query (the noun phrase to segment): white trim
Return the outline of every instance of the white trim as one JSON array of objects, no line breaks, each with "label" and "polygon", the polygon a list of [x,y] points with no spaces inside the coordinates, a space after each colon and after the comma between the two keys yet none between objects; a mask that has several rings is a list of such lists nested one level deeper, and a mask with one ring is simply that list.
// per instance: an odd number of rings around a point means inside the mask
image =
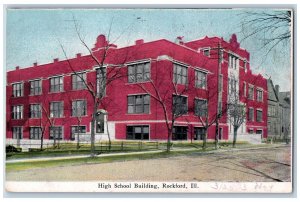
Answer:
[{"label": "white trim", "polygon": [[[177,60],[172,59],[172,62],[178,65],[186,67],[187,68],[192,66],[188,64]],[[188,74],[187,75],[188,77]]]},{"label": "white trim", "polygon": [[136,64],[146,63],[150,62],[149,63],[151,62],[151,58],[147,58],[147,59],[138,60],[124,63],[124,66],[128,66]]}]

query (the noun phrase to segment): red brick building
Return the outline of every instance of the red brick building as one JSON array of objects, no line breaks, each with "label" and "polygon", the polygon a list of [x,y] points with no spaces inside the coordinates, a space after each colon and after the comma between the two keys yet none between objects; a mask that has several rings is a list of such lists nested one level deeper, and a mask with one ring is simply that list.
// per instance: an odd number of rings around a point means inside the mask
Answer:
[{"label": "red brick building", "polygon": [[[154,87],[163,95],[169,119],[174,106],[174,96],[179,96],[174,92],[180,90],[180,107],[185,110],[185,114],[175,119],[175,127],[173,131],[173,140],[179,140],[202,139],[202,125],[197,115],[208,113],[209,119],[217,114],[217,109],[227,109],[230,89],[239,92],[239,102],[244,105],[247,112],[246,120],[239,129],[240,134],[260,134],[267,138],[267,80],[260,75],[252,74],[250,66],[250,55],[246,50],[241,48],[234,33],[229,42],[217,37],[208,37],[184,43],[179,36],[177,44],[164,39],[145,43],[143,40],[137,40],[135,45],[119,48],[113,44],[109,44],[103,35],[99,36],[93,49],[93,55],[100,59],[106,53],[104,64],[108,81],[113,72],[117,71],[121,76],[107,84],[104,97],[99,108],[96,130],[96,140],[102,140],[107,139],[107,131],[113,139],[163,140],[167,139],[167,130],[163,107],[151,96],[147,92],[155,94]],[[97,77],[99,67],[91,55],[85,55],[77,54],[75,58],[64,60],[54,59],[52,63],[40,65],[36,63],[31,67],[15,69],[7,72],[6,102],[7,102],[6,114],[7,143],[21,142],[31,144],[39,142],[41,137],[41,129],[45,128],[44,142],[53,142],[54,137],[63,141],[72,141],[76,139],[75,133],[80,131],[82,140],[89,140],[91,128],[92,98],[78,74],[88,83],[97,88]],[[225,110],[219,121],[219,138],[227,140],[233,131]],[[208,138],[213,140],[215,133],[215,123],[208,128]],[[198,107],[199,102],[204,107]]]}]

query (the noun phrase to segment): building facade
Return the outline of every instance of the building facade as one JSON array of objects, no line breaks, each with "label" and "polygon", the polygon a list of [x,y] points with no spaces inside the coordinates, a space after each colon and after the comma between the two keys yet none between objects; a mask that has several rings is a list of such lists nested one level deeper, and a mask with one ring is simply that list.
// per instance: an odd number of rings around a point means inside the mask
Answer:
[{"label": "building facade", "polygon": [[[219,114],[219,139],[227,140],[232,133],[232,129],[226,110],[231,92],[237,93],[239,101],[244,107],[247,115],[243,124],[240,128],[240,133],[248,135],[257,134],[267,138],[267,111],[268,107],[267,80],[260,75],[253,74],[250,67],[250,54],[240,46],[234,33],[228,42],[218,37],[208,37],[184,43],[179,37],[178,44],[163,39],[146,43],[142,40],[137,40],[135,45],[119,48],[113,44],[108,44],[104,35],[100,35],[97,39],[91,55],[84,55],[78,54],[73,58],[65,60],[54,59],[52,63],[39,65],[35,62],[32,67],[14,69],[7,72],[6,103],[7,135],[7,144],[38,144],[41,138],[46,142],[61,141],[74,141],[78,132],[82,141],[89,141],[91,130],[91,122],[93,110],[93,97],[90,92],[99,92],[99,81],[106,81],[105,94],[99,106],[96,120],[96,140],[106,140],[109,134],[112,139],[121,140],[163,140],[167,139],[168,130],[166,124],[172,122],[174,113],[181,112],[174,120],[173,140],[203,140],[203,121],[207,120],[212,121]],[[217,124],[213,123],[207,130],[208,139],[214,139]],[[158,97],[163,101],[163,105],[159,101]],[[104,70],[106,78],[102,77]]]}]

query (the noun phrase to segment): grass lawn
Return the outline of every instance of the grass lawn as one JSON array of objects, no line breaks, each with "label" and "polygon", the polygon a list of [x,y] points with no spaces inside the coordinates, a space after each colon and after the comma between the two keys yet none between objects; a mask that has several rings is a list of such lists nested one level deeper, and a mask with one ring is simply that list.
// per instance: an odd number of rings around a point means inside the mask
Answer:
[{"label": "grass lawn", "polygon": [[[169,152],[163,151],[155,153],[130,154],[130,153],[124,155],[116,156],[102,156],[82,158],[70,159],[58,160],[44,161],[28,162],[6,163],[6,172],[20,171],[23,170],[41,168],[45,167],[73,165],[87,164],[104,163],[112,162],[117,161],[140,160],[158,158],[163,158],[180,155],[183,155],[191,153],[200,152],[205,152],[201,150],[193,149],[195,150],[181,151],[173,151]],[[208,151],[213,149],[209,149],[205,151]]]}]

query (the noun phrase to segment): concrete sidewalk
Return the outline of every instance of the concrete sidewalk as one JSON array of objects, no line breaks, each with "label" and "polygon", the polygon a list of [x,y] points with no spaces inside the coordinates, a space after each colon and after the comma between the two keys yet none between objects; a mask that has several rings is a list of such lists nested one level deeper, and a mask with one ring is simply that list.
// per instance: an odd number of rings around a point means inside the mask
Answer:
[{"label": "concrete sidewalk", "polygon": [[[203,151],[199,148],[200,149],[194,148],[174,148],[170,151],[193,151],[198,152],[196,151],[201,151],[204,153],[202,155],[223,152],[230,152],[248,150],[253,150],[269,148],[284,147],[288,146],[285,144],[278,144],[271,146],[252,147],[238,148],[231,148],[233,147],[225,148],[221,148],[217,150],[205,151]],[[35,157],[31,158],[15,159],[6,160],[6,163],[10,163],[29,162],[37,162],[41,161],[60,160],[77,159],[88,158],[92,156],[90,155],[74,155],[72,156],[68,156],[48,157]],[[95,155],[94,157],[99,158],[99,157],[116,156],[134,155],[137,154],[147,154],[164,152],[166,150],[157,150],[153,151],[150,151],[132,152],[112,153]]]}]

